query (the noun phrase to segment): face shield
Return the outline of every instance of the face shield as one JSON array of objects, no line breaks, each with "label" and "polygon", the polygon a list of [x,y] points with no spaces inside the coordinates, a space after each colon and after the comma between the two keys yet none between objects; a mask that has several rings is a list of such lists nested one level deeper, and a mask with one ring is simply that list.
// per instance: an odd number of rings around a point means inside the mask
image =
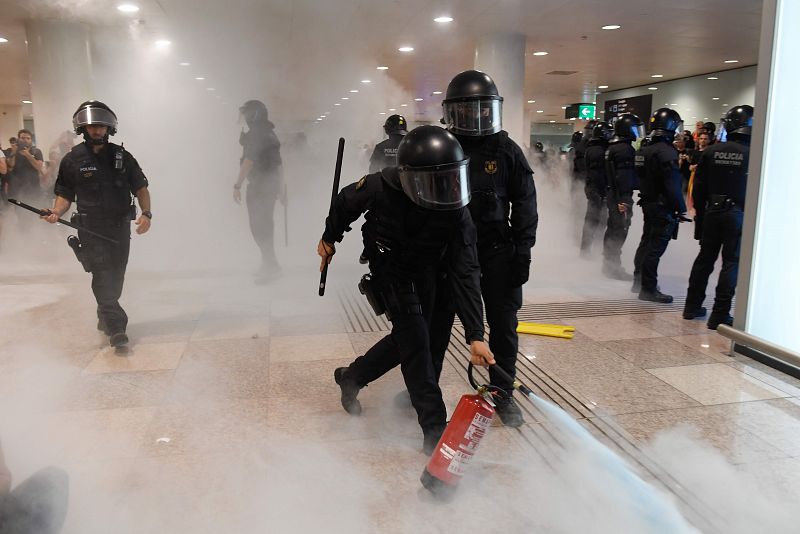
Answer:
[{"label": "face shield", "polygon": [[455,134],[474,136],[482,136],[496,133],[502,130],[502,99],[487,99],[483,100],[474,100],[447,102],[443,103],[444,124],[448,130]]},{"label": "face shield", "polygon": [[645,126],[640,124],[641,125],[630,125],[630,134],[634,140],[644,138],[646,133],[645,130]]},{"label": "face shield", "polygon": [[471,199],[468,172],[468,157],[462,161],[447,165],[442,165],[431,167],[419,167],[399,166],[398,171],[402,188],[406,195],[416,204],[426,209],[439,210],[452,210],[466,206]]},{"label": "face shield", "polygon": [[716,141],[721,143],[727,141],[727,132],[724,119],[717,129],[716,137]]},{"label": "face shield", "polygon": [[102,108],[87,106],[79,110],[73,117],[73,127],[77,128],[89,125],[97,125],[108,126],[112,130],[116,130],[117,126],[117,120],[115,115],[108,110]]}]

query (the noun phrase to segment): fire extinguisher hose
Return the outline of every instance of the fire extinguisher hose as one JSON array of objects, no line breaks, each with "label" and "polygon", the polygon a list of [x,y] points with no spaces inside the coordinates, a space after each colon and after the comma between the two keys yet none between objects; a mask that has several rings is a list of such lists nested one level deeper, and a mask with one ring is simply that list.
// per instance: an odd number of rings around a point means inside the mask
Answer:
[{"label": "fire extinguisher hose", "polygon": [[[491,370],[499,375],[503,379],[514,384],[512,386],[526,396],[537,396],[530,388],[523,384],[518,380],[513,378],[497,364],[490,366]],[[472,363],[469,363],[467,371],[470,385],[478,391],[481,386],[476,381],[473,375],[473,371],[474,367]],[[493,386],[483,386],[488,388],[493,393],[503,392],[502,390]]]}]

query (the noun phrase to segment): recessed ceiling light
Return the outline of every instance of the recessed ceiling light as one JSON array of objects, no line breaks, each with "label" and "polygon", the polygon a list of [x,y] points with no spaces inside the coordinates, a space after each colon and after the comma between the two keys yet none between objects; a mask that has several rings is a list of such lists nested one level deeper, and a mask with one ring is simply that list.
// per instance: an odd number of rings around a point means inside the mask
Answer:
[{"label": "recessed ceiling light", "polygon": [[155,41],[155,45],[162,48],[170,46],[172,44],[170,40],[162,39],[160,40]]},{"label": "recessed ceiling light", "polygon": [[553,120],[550,120],[549,123],[554,123],[557,121]]},{"label": "recessed ceiling light", "polygon": [[454,20],[452,17],[448,16],[441,16],[434,19],[434,21],[438,23],[448,23],[453,21]]},{"label": "recessed ceiling light", "polygon": [[621,26],[619,25],[614,24],[610,25],[607,25],[602,27],[603,30],[616,30],[621,28]]},{"label": "recessed ceiling light", "polygon": [[201,81],[205,80],[205,77],[195,77],[195,80]]},{"label": "recessed ceiling light", "polygon": [[648,90],[656,90],[659,88],[655,87],[648,87]]},{"label": "recessed ceiling light", "polygon": [[335,103],[334,106],[341,106],[341,103]]},{"label": "recessed ceiling light", "polygon": [[403,46],[399,48],[398,47],[398,51],[403,52],[410,52],[414,51],[414,48],[410,46]]},{"label": "recessed ceiling light", "polygon": [[717,80],[720,78],[713,76],[706,78],[709,80]]},{"label": "recessed ceiling light", "polygon": [[341,100],[349,100],[349,97],[342,97]]},{"label": "recessed ceiling light", "polygon": [[708,119],[708,117],[704,117],[703,120],[707,121]]},{"label": "recessed ceiling light", "polygon": [[663,78],[663,75],[661,74],[655,74],[650,76],[652,77],[650,78]]},{"label": "recessed ceiling light", "polygon": [[414,100],[418,102],[421,101],[423,101],[423,98],[415,98]]},{"label": "recessed ceiling light", "polygon": [[183,62],[179,63],[179,66],[186,67],[186,66],[190,66],[191,64],[188,62]]},{"label": "recessed ceiling light", "polygon": [[25,104],[32,104],[32,101],[28,100],[22,100],[22,103]]},{"label": "recessed ceiling light", "polygon": [[577,119],[574,117],[569,119],[569,120],[573,120],[573,121]]},{"label": "recessed ceiling light", "polygon": [[567,106],[562,106],[561,109],[563,109],[563,110],[567,109]]},{"label": "recessed ceiling light", "polygon": [[205,90],[210,91],[215,91],[215,88],[211,87],[209,87]]},{"label": "recessed ceiling light", "polygon": [[442,93],[442,91],[433,91],[432,94],[435,95],[441,95]]},{"label": "recessed ceiling light", "polygon": [[544,56],[548,55],[548,52],[544,51],[535,51],[537,52],[533,52],[533,56]]},{"label": "recessed ceiling light", "polygon": [[401,104],[401,107],[406,107],[409,105],[407,104],[403,103],[405,104]]},{"label": "recessed ceiling light", "polygon": [[365,80],[361,80],[362,85],[363,84],[367,84],[371,83],[371,80],[367,79],[363,79]]},{"label": "recessed ceiling light", "polygon": [[379,66],[378,65],[377,70],[388,70],[388,67],[386,66]]},{"label": "recessed ceiling light", "polygon": [[351,90],[348,92],[353,93],[357,93],[360,91],[356,89],[352,89],[354,90]]},{"label": "recessed ceiling light", "polygon": [[610,86],[606,85],[599,85],[598,88],[601,89],[606,89]]},{"label": "recessed ceiling light", "polygon": [[323,115],[317,118],[320,120],[321,120],[325,118],[325,116]]},{"label": "recessed ceiling light", "polygon": [[721,99],[718,97],[712,97],[712,100],[716,100],[714,101]]},{"label": "recessed ceiling light", "polygon": [[379,115],[386,115],[386,112],[380,112]]},{"label": "recessed ceiling light", "polygon": [[396,108],[389,108],[388,112],[389,111],[392,111],[390,112],[396,111]]},{"label": "recessed ceiling light", "polygon": [[726,107],[729,105],[725,103],[721,105],[724,107]]},{"label": "recessed ceiling light", "polygon": [[694,120],[698,118],[695,116],[690,117]]},{"label": "recessed ceiling light", "polygon": [[535,100],[528,100],[527,103],[535,103]]},{"label": "recessed ceiling light", "polygon": [[536,110],[536,113],[542,113],[545,111],[541,110]]},{"label": "recessed ceiling light", "polygon": [[127,13],[135,13],[139,11],[141,9],[137,6],[132,4],[121,4],[117,6],[117,8],[120,12]]},{"label": "recessed ceiling light", "polygon": [[9,40],[3,37],[0,37],[0,43],[7,43],[8,41]]},{"label": "recessed ceiling light", "polygon": [[732,60],[725,60],[724,63],[729,64],[737,63],[740,61],[739,60],[734,60],[736,59]]}]

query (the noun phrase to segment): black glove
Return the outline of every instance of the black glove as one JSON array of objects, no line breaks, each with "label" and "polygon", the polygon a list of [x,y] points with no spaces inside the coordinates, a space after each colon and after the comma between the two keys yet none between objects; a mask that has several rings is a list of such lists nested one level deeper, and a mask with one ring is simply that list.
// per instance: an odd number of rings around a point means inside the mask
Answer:
[{"label": "black glove", "polygon": [[509,275],[510,286],[515,288],[524,285],[529,279],[531,259],[527,256],[515,255],[512,260]]}]

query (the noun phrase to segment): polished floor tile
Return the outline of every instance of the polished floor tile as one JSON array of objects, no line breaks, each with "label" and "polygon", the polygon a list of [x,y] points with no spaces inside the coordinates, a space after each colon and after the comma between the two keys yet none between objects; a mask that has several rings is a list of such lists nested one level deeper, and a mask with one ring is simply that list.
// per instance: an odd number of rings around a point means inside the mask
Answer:
[{"label": "polished floor tile", "polygon": [[706,323],[707,318],[691,320],[682,319],[682,312],[667,312],[665,313],[639,314],[632,316],[633,321],[643,325],[665,336],[673,336],[699,334],[709,333]]},{"label": "polished floor tile", "polygon": [[673,336],[672,339],[696,351],[701,352],[711,358],[723,363],[728,363],[732,359],[729,355],[731,342],[717,333],[709,331],[709,333]]},{"label": "polished floor tile", "polygon": [[648,339],[622,340],[603,342],[604,347],[637,366],[644,369],[666,367],[670,367],[708,363],[713,363],[717,361],[670,338],[652,338]]},{"label": "polished floor tile", "polygon": [[270,339],[270,354],[272,362],[309,361],[318,360],[352,358],[355,354],[348,334],[343,333],[339,334],[305,335],[280,336],[274,334]]},{"label": "polished floor tile", "polygon": [[571,319],[569,323],[576,328],[576,331],[581,332],[596,341],[606,341],[620,339],[633,339],[658,337],[663,335],[637,320],[635,316],[621,315],[619,316],[609,316]]},{"label": "polished floor tile", "polygon": [[649,370],[650,373],[699,402],[706,405],[752,401],[784,397],[789,395],[763,382],[721,363],[654,369]]},{"label": "polished floor tile", "polygon": [[191,335],[191,340],[236,339],[249,338],[253,339],[264,338],[270,336],[270,320],[269,316],[249,316],[245,317],[207,317],[200,319]]},{"label": "polished floor tile", "polygon": [[103,348],[83,371],[88,374],[113,373],[141,371],[171,370],[177,368],[188,342],[173,342],[171,343],[136,344],[131,345],[127,353],[122,355],[116,353],[113,347]]}]

